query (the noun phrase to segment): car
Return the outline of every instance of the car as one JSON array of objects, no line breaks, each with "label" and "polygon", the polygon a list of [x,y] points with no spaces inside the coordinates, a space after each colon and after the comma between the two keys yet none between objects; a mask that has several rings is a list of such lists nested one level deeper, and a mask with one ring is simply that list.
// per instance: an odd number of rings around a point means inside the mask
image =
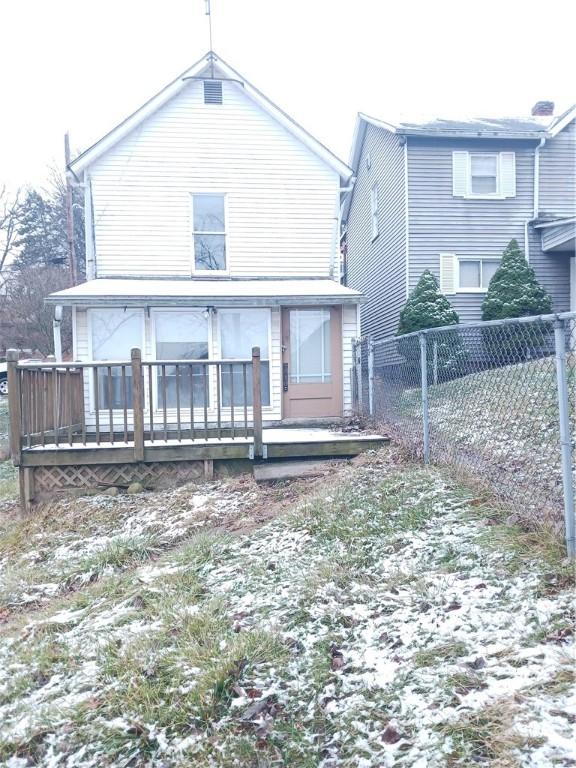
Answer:
[{"label": "car", "polygon": [[7,363],[0,362],[0,395],[8,395],[7,367]]}]

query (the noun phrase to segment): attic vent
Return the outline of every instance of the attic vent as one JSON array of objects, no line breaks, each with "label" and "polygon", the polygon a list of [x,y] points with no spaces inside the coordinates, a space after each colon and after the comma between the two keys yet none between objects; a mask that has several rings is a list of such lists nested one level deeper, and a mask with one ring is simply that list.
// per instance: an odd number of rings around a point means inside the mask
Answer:
[{"label": "attic vent", "polygon": [[218,80],[203,80],[204,92],[204,104],[222,104],[222,82]]}]

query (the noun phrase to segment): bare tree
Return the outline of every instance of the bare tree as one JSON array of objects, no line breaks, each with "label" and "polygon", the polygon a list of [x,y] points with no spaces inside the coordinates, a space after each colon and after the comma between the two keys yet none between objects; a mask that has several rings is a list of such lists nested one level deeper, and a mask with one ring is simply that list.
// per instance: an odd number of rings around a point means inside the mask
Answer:
[{"label": "bare tree", "polygon": [[17,232],[18,217],[20,204],[20,189],[11,195],[9,194],[5,185],[0,188],[0,273],[14,248]]},{"label": "bare tree", "polygon": [[[69,287],[69,274],[67,270],[60,267],[42,265],[21,268],[8,275],[6,296],[0,308],[0,328],[5,339],[0,339],[0,346],[24,348],[47,355],[53,352],[53,307],[45,305],[44,299],[50,293]],[[62,324],[62,345],[64,351],[71,351],[71,326],[70,317],[66,315]]]}]

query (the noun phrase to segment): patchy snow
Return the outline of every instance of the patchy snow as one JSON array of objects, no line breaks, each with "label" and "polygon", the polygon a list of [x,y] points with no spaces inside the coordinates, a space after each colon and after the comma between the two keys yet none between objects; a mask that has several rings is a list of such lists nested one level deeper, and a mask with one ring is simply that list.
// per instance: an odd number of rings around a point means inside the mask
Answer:
[{"label": "patchy snow", "polygon": [[[84,768],[105,764],[115,768],[135,763],[157,768],[182,764],[216,766],[266,765],[383,768],[495,765],[489,750],[457,735],[467,719],[486,716],[493,704],[510,712],[511,740],[506,764],[544,768],[570,764],[576,703],[568,688],[573,668],[571,622],[573,596],[569,586],[550,589],[543,563],[527,560],[521,571],[513,566],[513,553],[484,543],[489,528],[473,516],[465,499],[438,472],[409,469],[395,473],[377,460],[343,470],[339,481],[273,523],[234,539],[216,537],[202,557],[187,550],[168,552],[159,560],[134,566],[130,583],[114,568],[105,581],[111,588],[47,612],[0,639],[0,764],[16,768],[36,764]],[[254,501],[250,491],[235,494],[215,483],[209,491],[191,499],[185,509],[172,510],[164,500],[158,512],[150,495],[114,528],[82,541],[55,542],[57,552],[98,551],[102,541],[143,534],[158,519],[167,521],[161,536],[170,540],[192,508],[242,516]],[[213,669],[226,658],[236,671],[235,682],[218,707],[201,694]],[[279,657],[249,650],[261,638],[284,649]],[[157,721],[151,714],[157,696],[174,715],[169,722]]]}]

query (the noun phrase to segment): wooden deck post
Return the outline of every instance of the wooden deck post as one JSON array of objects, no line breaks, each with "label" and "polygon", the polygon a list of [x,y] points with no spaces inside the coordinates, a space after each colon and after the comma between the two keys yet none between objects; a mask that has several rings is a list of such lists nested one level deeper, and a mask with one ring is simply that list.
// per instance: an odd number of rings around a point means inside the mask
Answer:
[{"label": "wooden deck post", "polygon": [[262,457],[263,453],[262,426],[262,408],[261,385],[261,374],[260,351],[260,347],[252,347],[252,375],[253,379],[252,383],[253,393],[253,434],[254,458]]},{"label": "wooden deck post", "polygon": [[20,379],[18,372],[18,351],[10,348],[7,352],[7,368],[8,400],[10,427],[10,448],[12,461],[15,466],[19,466],[21,461],[21,422],[22,418],[21,407],[21,402]]},{"label": "wooden deck post", "polygon": [[138,348],[131,348],[131,355],[132,377],[132,398],[134,429],[134,457],[135,461],[143,461],[144,457],[144,410],[143,387],[142,365],[141,350]]}]

